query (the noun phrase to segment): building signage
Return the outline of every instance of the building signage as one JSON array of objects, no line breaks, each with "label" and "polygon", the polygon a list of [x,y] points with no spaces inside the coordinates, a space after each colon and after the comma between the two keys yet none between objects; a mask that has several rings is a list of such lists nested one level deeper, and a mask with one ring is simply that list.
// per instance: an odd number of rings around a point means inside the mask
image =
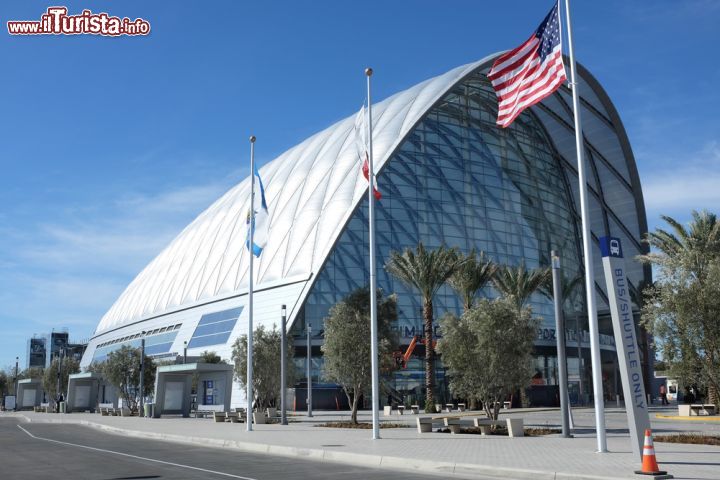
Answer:
[{"label": "building signage", "polygon": [[641,459],[644,437],[644,433],[650,426],[647,402],[642,374],[640,351],[637,338],[623,256],[621,243],[618,238],[610,237],[601,237],[600,242],[602,258],[613,325],[618,362],[624,395],[633,452]]},{"label": "building signage", "polygon": [[[546,342],[551,342],[554,347],[556,340],[556,327],[542,327],[537,329],[536,341],[537,343]],[[614,347],[615,343],[615,338],[610,335],[599,334],[599,338],[601,347]],[[578,336],[576,331],[572,330],[566,330],[566,344],[577,346]],[[590,342],[589,331],[582,331],[580,335],[580,341],[582,346],[589,346]]]}]

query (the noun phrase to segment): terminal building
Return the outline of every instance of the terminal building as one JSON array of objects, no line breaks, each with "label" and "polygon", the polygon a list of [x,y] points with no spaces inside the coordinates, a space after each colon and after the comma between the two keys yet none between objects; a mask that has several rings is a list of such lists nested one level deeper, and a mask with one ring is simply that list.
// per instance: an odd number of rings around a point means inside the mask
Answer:
[{"label": "terminal building", "polygon": [[[376,205],[377,279],[384,293],[398,293],[399,319],[395,328],[404,347],[422,330],[421,298],[383,270],[390,252],[423,243],[428,247],[455,246],[463,251],[482,250],[498,263],[532,268],[550,265],[550,250],[559,250],[565,277],[582,276],[583,266],[578,183],[570,89],[565,86],[539,104],[524,111],[508,129],[496,127],[497,99],[486,76],[496,54],[425,81],[373,105],[373,146],[378,185],[383,197]],[[281,305],[287,305],[288,327],[295,340],[299,376],[304,384],[305,330],[310,326],[313,333],[311,353],[313,382],[323,382],[322,363],[323,322],[330,308],[353,290],[368,284],[367,182],[362,175],[354,141],[354,113],[295,146],[261,168],[269,212],[269,242],[255,264],[255,325],[280,325]],[[100,321],[83,357],[82,366],[105,359],[109,352],[123,345],[138,346],[143,335],[148,355],[172,358],[183,353],[185,342],[190,356],[210,349],[230,361],[233,341],[247,332],[248,251],[245,246],[250,184],[249,176],[220,198],[185,228],[130,284]],[[621,121],[606,92],[584,67],[578,67],[593,242],[605,396],[613,400],[621,391],[598,239],[608,235],[622,239],[631,287],[636,291],[651,280],[651,271],[633,259],[647,250],[640,240],[647,227],[641,187],[631,147]],[[565,305],[569,378],[573,401],[588,401],[591,393],[589,338],[582,285]],[[552,301],[537,293],[529,301],[534,313],[542,319],[535,345],[533,388],[539,403],[552,401],[558,374]],[[383,382],[400,395],[423,396],[423,360],[418,357]],[[461,313],[461,301],[450,288],[442,288],[434,300],[436,319],[446,311]],[[441,358],[437,370],[438,396],[449,398]],[[245,406],[244,393],[236,383],[232,389],[232,406]],[[647,381],[648,337],[641,331]],[[491,298],[498,295],[490,286],[481,294]]]}]

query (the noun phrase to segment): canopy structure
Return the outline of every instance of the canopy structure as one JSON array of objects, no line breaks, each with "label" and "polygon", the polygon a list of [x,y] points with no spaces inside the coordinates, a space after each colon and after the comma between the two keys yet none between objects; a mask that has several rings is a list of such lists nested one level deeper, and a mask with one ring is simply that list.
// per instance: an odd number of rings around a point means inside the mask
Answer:
[{"label": "canopy structure", "polygon": [[[225,364],[195,363],[168,365],[158,367],[156,374],[155,392],[154,396],[155,402],[153,417],[159,418],[164,414],[178,414],[188,418],[192,409],[201,410],[215,410],[223,412],[230,411],[233,366]],[[194,405],[191,396],[193,378],[197,384],[197,398]]]}]

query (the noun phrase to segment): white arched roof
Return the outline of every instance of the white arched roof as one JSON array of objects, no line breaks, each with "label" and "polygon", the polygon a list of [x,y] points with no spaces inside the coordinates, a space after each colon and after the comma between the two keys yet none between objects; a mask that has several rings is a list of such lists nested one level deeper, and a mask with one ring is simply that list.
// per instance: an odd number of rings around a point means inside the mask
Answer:
[{"label": "white arched roof", "polygon": [[[354,127],[355,111],[349,117],[314,135],[261,168],[269,211],[269,240],[261,257],[255,260],[255,283],[258,288],[277,286],[308,279],[319,271],[355,208],[367,192],[368,184],[361,174],[355,146]],[[249,177],[230,190],[185,228],[130,284],[100,321],[95,335],[136,322],[247,292],[248,252],[245,247],[250,181]],[[588,179],[591,207],[604,213],[593,215],[592,231],[597,236],[612,234],[621,237],[626,245],[634,244],[638,253],[644,251],[638,240],[647,227],[638,175],[631,149],[618,115],[600,84],[579,64],[580,80],[579,89],[582,100],[584,133],[588,161],[593,161],[602,190],[593,178]],[[382,168],[405,137],[434,105],[459,82],[477,70],[489,67],[495,54],[476,62],[462,66],[403,91],[373,106],[373,145],[376,172]],[[562,159],[572,190],[577,188],[573,131],[568,88],[563,87],[532,111],[546,129]],[[639,265],[630,274],[635,285],[650,274]]]},{"label": "white arched roof", "polygon": [[[255,260],[255,282],[259,285],[306,277],[318,271],[353,210],[367,191],[367,183],[361,173],[354,142],[354,122],[356,111],[351,116],[314,135],[260,168],[269,209],[269,240],[261,257]],[[250,181],[249,176],[229,191],[194,220],[135,278],[103,317],[96,329],[98,333],[195,304],[247,290],[248,252],[245,246]],[[490,58],[459,67],[424,82],[373,105],[373,146],[376,172],[383,166],[395,148],[428,110],[454,85]]]}]

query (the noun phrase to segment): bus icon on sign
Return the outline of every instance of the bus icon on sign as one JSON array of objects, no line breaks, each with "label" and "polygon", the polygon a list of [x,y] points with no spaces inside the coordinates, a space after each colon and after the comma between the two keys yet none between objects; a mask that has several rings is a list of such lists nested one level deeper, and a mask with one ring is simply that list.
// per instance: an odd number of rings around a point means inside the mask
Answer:
[{"label": "bus icon on sign", "polygon": [[603,257],[608,257],[623,258],[623,253],[621,241],[619,238],[607,236],[605,237],[601,237],[599,240],[601,252]]}]

